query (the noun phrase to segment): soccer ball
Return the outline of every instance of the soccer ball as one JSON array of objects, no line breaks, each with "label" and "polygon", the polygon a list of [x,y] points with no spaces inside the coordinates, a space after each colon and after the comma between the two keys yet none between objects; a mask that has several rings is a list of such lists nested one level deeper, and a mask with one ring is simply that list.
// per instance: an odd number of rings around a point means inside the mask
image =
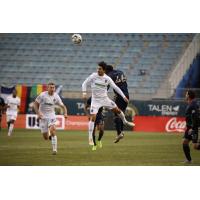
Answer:
[{"label": "soccer ball", "polygon": [[80,44],[82,41],[82,36],[79,34],[73,34],[72,37],[72,42],[75,44]]}]

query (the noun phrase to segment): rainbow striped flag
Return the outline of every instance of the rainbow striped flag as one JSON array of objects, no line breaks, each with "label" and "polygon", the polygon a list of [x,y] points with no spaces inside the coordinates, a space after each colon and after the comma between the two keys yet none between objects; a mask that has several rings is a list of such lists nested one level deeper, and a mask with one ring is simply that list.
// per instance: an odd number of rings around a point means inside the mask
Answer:
[{"label": "rainbow striped flag", "polygon": [[20,113],[25,113],[26,111],[27,97],[27,93],[28,89],[27,91],[27,86],[23,85],[16,85],[17,95],[21,100],[20,109]]},{"label": "rainbow striped flag", "polygon": [[47,90],[47,85],[37,84],[39,85],[32,86],[31,89],[30,97],[33,98],[37,97],[40,93]]}]

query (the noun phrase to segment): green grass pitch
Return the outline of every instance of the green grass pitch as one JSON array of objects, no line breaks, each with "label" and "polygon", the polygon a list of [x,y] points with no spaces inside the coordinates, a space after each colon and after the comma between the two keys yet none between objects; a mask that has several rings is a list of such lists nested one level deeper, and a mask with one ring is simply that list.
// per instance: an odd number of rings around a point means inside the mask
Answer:
[{"label": "green grass pitch", "polygon": [[[112,143],[115,137],[115,131],[105,131],[105,134],[102,140],[103,144],[103,148],[92,151],[88,144],[87,132],[81,131],[57,131],[58,141],[58,155],[52,155],[51,146],[50,141],[44,141],[39,130],[14,130],[12,137],[8,138],[5,129],[0,132],[0,166],[174,166],[185,165],[181,163],[184,159],[181,142],[182,140],[182,134],[153,133],[133,132],[126,132],[125,138],[116,144]],[[193,165],[200,166],[200,152],[193,150],[191,146],[191,154],[193,158]]]}]

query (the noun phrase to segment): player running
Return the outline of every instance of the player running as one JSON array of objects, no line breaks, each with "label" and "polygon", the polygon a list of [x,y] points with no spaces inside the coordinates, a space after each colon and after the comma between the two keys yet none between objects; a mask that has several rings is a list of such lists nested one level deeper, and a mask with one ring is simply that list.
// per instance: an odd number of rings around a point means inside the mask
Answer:
[{"label": "player running", "polygon": [[17,91],[18,90],[14,89],[12,95],[7,97],[6,101],[5,102],[6,106],[5,106],[7,110],[6,109],[6,114],[8,130],[8,136],[10,137],[12,134],[14,128],[14,124],[17,118],[18,112],[18,110],[20,106],[20,99],[21,98],[17,97]]},{"label": "player running", "polygon": [[[103,111],[103,107],[101,107],[101,109],[100,107],[96,116],[95,124],[94,125],[93,136],[93,140],[94,144],[92,148],[93,152],[94,151],[97,149],[97,145],[100,148],[102,148],[102,142],[101,140],[103,136],[104,132],[104,120]],[[90,116],[89,112],[91,105],[91,96],[87,101],[87,102],[85,106],[85,111],[88,116],[89,116],[89,120],[90,120]],[[98,131],[99,129],[99,134],[97,144],[96,143],[96,139],[95,135],[96,127]]]},{"label": "player running", "polygon": [[190,149],[189,145],[190,141],[192,141],[194,149],[199,150],[200,150],[200,144],[198,141],[198,136],[200,124],[200,117],[199,106],[196,101],[195,98],[195,94],[193,91],[189,90],[188,90],[186,94],[186,100],[188,103],[188,105],[186,109],[186,127],[187,127],[183,137],[183,141],[182,146],[183,144],[183,149],[186,159],[187,160],[183,163],[189,164],[193,161],[192,160],[190,153]]},{"label": "player running", "polygon": [[[129,98],[129,94],[128,90],[127,79],[123,72],[119,70],[114,70],[112,65],[107,65],[106,68],[106,73],[114,82],[122,91],[125,95],[128,100]],[[115,114],[114,123],[115,123],[115,127],[117,132],[117,136],[114,142],[115,143],[119,142],[124,136],[124,131],[123,133],[124,128],[124,124],[120,117],[119,116]],[[114,100],[119,109],[120,109],[124,114],[128,105],[128,103],[124,101],[124,99],[115,91],[114,90],[115,95]]]},{"label": "player running", "polygon": [[38,119],[40,120],[40,124],[41,132],[42,133],[45,140],[46,140],[50,139],[52,144],[53,154],[54,155],[58,154],[57,153],[57,145],[56,126],[56,121],[55,108],[54,110],[55,105],[57,105],[61,106],[64,111],[64,117],[67,118],[67,108],[66,108],[58,94],[55,91],[55,84],[52,82],[51,81],[48,85],[47,91],[41,93],[36,99],[34,103],[34,109],[37,115],[38,115]]},{"label": "player running", "polygon": [[119,109],[115,103],[108,97],[107,92],[107,87],[110,86],[119,94],[121,95],[124,100],[124,101],[128,103],[128,99],[127,98],[124,94],[119,87],[116,86],[116,85],[110,77],[105,74],[106,66],[107,64],[104,62],[100,62],[98,65],[97,73],[92,74],[83,82],[82,86],[83,98],[86,103],[87,89],[87,85],[91,86],[92,95],[92,99],[90,111],[91,117],[88,125],[89,131],[88,129],[89,135],[89,145],[94,145],[93,139],[92,138],[92,134],[94,129],[94,125],[96,118],[97,113],[100,107],[105,107],[111,110],[119,116],[122,120],[125,125],[128,125],[133,127],[135,125],[131,122],[128,122],[125,117],[123,112]]}]

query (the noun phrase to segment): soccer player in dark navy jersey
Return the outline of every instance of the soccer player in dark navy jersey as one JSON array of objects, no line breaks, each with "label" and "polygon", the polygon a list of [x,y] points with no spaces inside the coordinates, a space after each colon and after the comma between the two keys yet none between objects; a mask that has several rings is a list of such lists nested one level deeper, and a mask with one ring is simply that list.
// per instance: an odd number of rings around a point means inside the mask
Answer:
[{"label": "soccer player in dark navy jersey", "polygon": [[185,114],[186,120],[186,130],[183,137],[183,149],[186,159],[185,163],[191,163],[192,161],[192,159],[190,153],[190,149],[189,145],[190,141],[192,141],[194,149],[199,150],[200,150],[200,145],[198,141],[198,135],[199,131],[200,121],[199,116],[200,118],[199,106],[197,103],[197,101],[195,99],[195,94],[192,90],[188,90],[186,93],[186,99],[188,103]]},{"label": "soccer player in dark navy jersey", "polygon": [[[106,73],[122,91],[129,100],[129,94],[128,90],[127,79],[123,72],[119,70],[114,70],[112,65],[107,65],[106,68]],[[113,142],[115,143],[119,142],[124,136],[124,131],[123,133],[124,127],[124,125],[121,119],[116,115],[115,114],[114,124],[115,122],[115,127],[117,131],[117,136],[115,141]],[[118,107],[125,113],[125,111],[127,107],[128,103],[123,100],[123,98],[114,91],[115,95],[114,100]]]},{"label": "soccer player in dark navy jersey", "polygon": [[[94,127],[93,136],[93,140],[94,144],[92,148],[93,151],[95,151],[98,144],[99,149],[100,148],[102,148],[102,142],[101,140],[103,136],[104,132],[104,122],[103,107],[101,107],[98,111],[95,122]],[[91,97],[87,100],[86,104],[85,109],[86,114],[89,116],[89,111],[91,104]],[[99,134],[97,144],[96,141],[95,132],[96,128],[99,130]]]},{"label": "soccer player in dark navy jersey", "polygon": [[1,96],[0,98],[0,132],[1,130],[1,124],[2,118],[2,114],[5,108],[5,102],[3,98]]}]

